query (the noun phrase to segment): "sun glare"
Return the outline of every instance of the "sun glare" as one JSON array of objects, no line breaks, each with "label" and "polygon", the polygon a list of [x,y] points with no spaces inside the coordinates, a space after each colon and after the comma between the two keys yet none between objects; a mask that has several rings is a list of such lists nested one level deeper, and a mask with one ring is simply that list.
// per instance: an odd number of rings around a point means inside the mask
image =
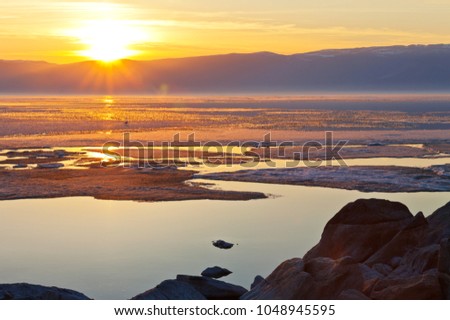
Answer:
[{"label": "sun glare", "polygon": [[148,35],[142,30],[126,21],[116,20],[101,20],[97,21],[91,21],[84,26],[73,33],[88,49],[78,52],[78,54],[98,61],[109,62],[129,57],[139,53],[140,52],[131,48],[134,45],[144,42],[148,40]]}]

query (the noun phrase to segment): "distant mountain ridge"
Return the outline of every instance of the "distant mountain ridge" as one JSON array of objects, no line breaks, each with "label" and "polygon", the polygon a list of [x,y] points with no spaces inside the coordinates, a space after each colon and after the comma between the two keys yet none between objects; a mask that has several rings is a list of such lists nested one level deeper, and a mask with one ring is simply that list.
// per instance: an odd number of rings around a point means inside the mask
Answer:
[{"label": "distant mountain ridge", "polygon": [[367,91],[450,91],[450,44],[422,45],[336,49],[289,55],[284,55],[268,52],[241,54],[231,54],[145,61],[123,60],[117,64],[109,65],[91,61],[60,65],[39,61],[10,61],[0,60],[0,93],[7,94],[157,94],[164,93],[185,94],[208,93],[269,93],[284,92],[288,93],[320,91],[346,92]]}]

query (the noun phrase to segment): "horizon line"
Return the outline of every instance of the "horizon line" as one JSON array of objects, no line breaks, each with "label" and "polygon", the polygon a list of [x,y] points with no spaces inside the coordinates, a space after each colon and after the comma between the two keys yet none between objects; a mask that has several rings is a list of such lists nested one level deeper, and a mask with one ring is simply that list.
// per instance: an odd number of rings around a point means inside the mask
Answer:
[{"label": "horizon line", "polygon": [[405,48],[414,47],[446,46],[450,47],[450,43],[433,43],[427,44],[411,43],[413,44],[401,45],[394,44],[390,45],[369,46],[338,48],[333,49],[331,48],[327,48],[318,50],[301,52],[286,54],[263,50],[264,51],[246,52],[231,52],[206,55],[201,55],[166,58],[160,58],[147,60],[131,59],[127,58],[114,60],[115,61],[106,62],[99,60],[95,60],[91,59],[65,63],[52,62],[44,60],[6,59],[0,58],[0,62],[24,62],[45,63],[55,65],[67,65],[81,63],[93,62],[101,64],[110,65],[119,62],[127,61],[140,62],[149,62],[171,60],[188,59],[192,58],[213,57],[235,55],[267,54],[289,57],[290,56],[312,54],[323,52],[341,51],[354,50],[367,49],[386,48],[401,47]]}]

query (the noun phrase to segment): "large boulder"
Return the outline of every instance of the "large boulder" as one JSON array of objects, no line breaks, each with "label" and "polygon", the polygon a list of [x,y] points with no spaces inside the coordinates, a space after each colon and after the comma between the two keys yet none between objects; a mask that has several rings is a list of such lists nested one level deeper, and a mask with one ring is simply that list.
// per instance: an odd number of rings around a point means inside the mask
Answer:
[{"label": "large boulder", "polygon": [[0,300],[89,300],[91,299],[79,292],[72,290],[54,287],[48,287],[39,285],[35,285],[24,283],[19,283],[15,284],[0,284]]},{"label": "large boulder", "polygon": [[233,300],[238,299],[247,292],[246,288],[210,278],[202,276],[178,275],[175,280],[168,280],[164,281],[156,287],[138,295],[132,298],[132,300],[206,300]]},{"label": "large boulder", "polygon": [[438,210],[426,219],[421,212],[414,217],[404,205],[390,201],[370,199],[371,200],[358,200],[345,206],[326,225],[319,243],[306,254],[303,259],[297,258],[284,262],[265,279],[261,281],[240,299],[450,299],[450,203]]},{"label": "large boulder", "polygon": [[390,240],[404,227],[414,218],[407,207],[400,203],[383,200],[374,199],[366,200],[361,199],[348,204],[341,209],[325,226],[320,242],[304,256],[305,260],[316,257],[329,257],[334,259],[338,259],[347,256],[352,256],[355,260],[359,262],[363,261],[376,252]]},{"label": "large boulder", "polygon": [[390,240],[386,241],[384,246],[370,256],[365,262],[367,264],[371,266],[377,263],[389,262],[394,257],[403,257],[408,252],[420,245],[423,241],[426,234],[429,229],[428,223],[422,213],[418,213],[405,227],[397,232]]},{"label": "large boulder", "polygon": [[362,293],[370,286],[373,285],[375,279],[381,276],[379,273],[371,269],[365,265],[357,262],[350,257],[344,257],[338,260],[334,260],[327,257],[318,257],[307,261],[297,258],[289,260],[280,265],[271,275],[252,290],[246,294],[240,299],[267,299],[271,300],[286,299],[292,300],[315,299],[343,299],[342,293],[347,290],[347,295],[351,292],[354,296],[356,291],[360,297],[366,296]]},{"label": "large boulder", "polygon": [[444,298],[436,269],[424,274],[406,276],[404,277],[389,277],[384,279],[380,279],[375,285],[370,293],[370,297],[373,299],[390,299],[413,300],[418,299],[422,300],[427,299],[442,299]]},{"label": "large boulder", "polygon": [[177,281],[183,282],[188,284],[195,288],[199,292],[209,300],[231,300],[238,299],[244,294],[248,291],[248,290],[240,286],[231,284],[221,281],[201,276],[177,275]]},{"label": "large boulder", "polygon": [[251,285],[251,289],[253,289],[265,280],[262,276],[258,275],[256,276],[255,277],[253,283]]},{"label": "large boulder", "polygon": [[304,261],[300,258],[294,258],[284,262],[278,267],[275,270],[270,276],[263,280],[259,280],[258,284],[247,293],[240,298],[243,299],[263,299],[267,300],[290,299],[294,299],[295,293],[298,287],[302,285],[306,288],[306,286],[309,282],[310,274],[304,272]]},{"label": "large boulder", "polygon": [[428,223],[429,221],[430,229],[426,241],[435,243],[441,239],[446,238],[450,238],[450,202],[443,207],[437,210],[431,215],[427,219]]},{"label": "large boulder", "polygon": [[154,288],[149,290],[134,297],[130,300],[206,300],[205,296],[204,296],[192,286],[185,282],[174,280],[166,280]]}]

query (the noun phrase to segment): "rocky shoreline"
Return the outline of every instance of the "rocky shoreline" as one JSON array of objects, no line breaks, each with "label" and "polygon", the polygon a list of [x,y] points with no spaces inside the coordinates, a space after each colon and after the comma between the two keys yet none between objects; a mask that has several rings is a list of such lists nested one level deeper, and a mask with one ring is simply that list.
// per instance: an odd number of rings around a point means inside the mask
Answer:
[{"label": "rocky shoreline", "polygon": [[[450,299],[450,202],[426,218],[420,212],[415,216],[401,203],[375,199],[356,201],[348,204],[337,213],[326,225],[319,243],[301,258],[296,258],[283,262],[266,279],[257,275],[250,290],[206,276],[179,275],[174,279],[164,281],[154,288],[130,298],[136,300],[151,300],[256,299],[434,299]],[[90,299],[83,294],[72,290],[26,284],[2,284],[0,288],[0,299],[69,300]]]},{"label": "rocky shoreline", "polygon": [[251,170],[244,170],[233,172],[226,172],[197,175],[194,177],[203,179],[263,183],[295,185],[312,186],[353,190],[365,192],[420,192],[429,191],[431,192],[450,191],[450,165],[437,165],[424,168],[389,166],[355,166],[349,167],[331,166],[286,168]]},{"label": "rocky shoreline", "polygon": [[302,258],[296,258],[284,262],[268,277],[241,299],[450,299],[450,202],[426,218],[420,212],[414,217],[402,203],[371,199],[373,200],[358,200],[345,206],[326,225],[319,243]]},{"label": "rocky shoreline", "polygon": [[0,172],[0,200],[73,197],[92,197],[103,200],[124,200],[158,202],[163,201],[200,200],[204,199],[219,200],[233,200],[238,201],[267,198],[265,194],[254,192],[242,192],[215,190],[187,182],[193,178],[195,172],[184,170],[178,170],[169,168],[158,170],[115,167],[113,168],[91,168],[83,170],[63,169],[4,170]]}]

